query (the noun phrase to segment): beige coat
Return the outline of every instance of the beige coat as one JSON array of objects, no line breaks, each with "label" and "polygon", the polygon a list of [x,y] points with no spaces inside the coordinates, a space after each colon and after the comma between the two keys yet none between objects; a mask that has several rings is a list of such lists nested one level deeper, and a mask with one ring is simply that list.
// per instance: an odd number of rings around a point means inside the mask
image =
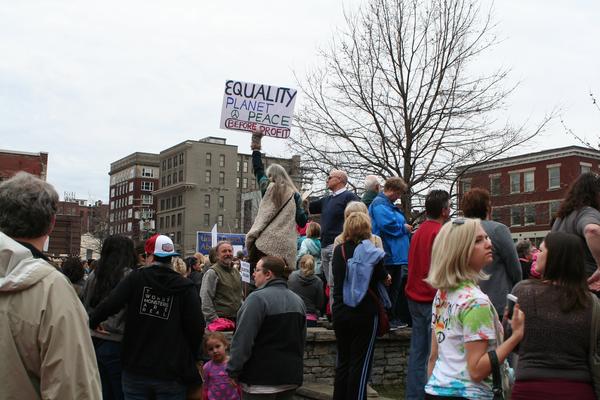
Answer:
[{"label": "beige coat", "polygon": [[101,385],[93,347],[89,333],[87,315],[73,288],[63,274],[42,259],[35,259],[29,250],[0,232],[0,399],[101,399]]},{"label": "beige coat", "polygon": [[[275,218],[275,216],[280,209],[273,204],[272,193],[272,189],[273,183],[270,183],[260,203],[256,219],[246,237],[246,247],[249,249],[253,244],[262,252],[267,255],[279,256],[285,259],[290,269],[295,269],[296,262],[297,242],[297,237],[295,217],[296,211],[296,203],[293,197]],[[290,189],[284,197],[284,202],[288,201],[294,192]]]}]

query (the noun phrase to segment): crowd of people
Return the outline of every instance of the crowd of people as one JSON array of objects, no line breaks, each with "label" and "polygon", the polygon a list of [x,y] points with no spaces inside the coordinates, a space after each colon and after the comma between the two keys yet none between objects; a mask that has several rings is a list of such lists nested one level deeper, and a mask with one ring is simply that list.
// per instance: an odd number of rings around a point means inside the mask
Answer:
[{"label": "crowd of people", "polygon": [[[362,199],[347,188],[348,178],[344,171],[332,170],[325,181],[331,193],[311,201],[304,199],[284,168],[274,163],[264,170],[260,135],[254,134],[252,143],[254,172],[262,194],[257,216],[247,236],[245,254],[235,254],[230,242],[218,242],[209,255],[182,256],[168,236],[156,234],[141,245],[122,235],[105,238],[98,261],[69,257],[56,266],[42,251],[54,225],[58,196],[52,185],[23,172],[0,184],[0,302],[2,398],[95,399],[291,399],[302,384],[306,328],[330,324],[335,333],[337,350],[333,399],[366,399],[377,336],[412,326],[405,390],[406,399],[493,399],[510,394],[513,399],[595,399],[600,391],[600,348],[600,303],[595,295],[600,287],[600,178],[588,172],[574,182],[540,248],[529,241],[514,242],[507,227],[491,219],[491,199],[486,189],[475,188],[463,194],[458,217],[451,218],[451,197],[445,190],[432,190],[426,197],[423,217],[406,216],[400,204],[408,188],[400,177],[391,177],[380,183],[376,176],[366,176]],[[240,272],[239,261],[249,261],[252,280],[245,288]],[[221,331],[232,331],[231,340]]]}]

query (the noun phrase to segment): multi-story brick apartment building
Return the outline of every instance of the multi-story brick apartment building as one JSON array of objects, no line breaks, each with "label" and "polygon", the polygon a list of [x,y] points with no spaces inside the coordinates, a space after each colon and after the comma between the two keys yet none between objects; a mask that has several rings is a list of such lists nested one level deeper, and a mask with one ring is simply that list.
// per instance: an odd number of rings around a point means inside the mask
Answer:
[{"label": "multi-story brick apartment building", "polygon": [[[185,255],[195,252],[196,244],[197,231],[209,231],[217,223],[219,232],[228,233],[246,232],[250,227],[258,205],[260,197],[252,170],[251,155],[237,153],[237,146],[227,144],[224,138],[208,137],[198,141],[190,140],[185,141],[160,152],[160,188],[154,192],[157,209],[157,231],[170,235]],[[295,156],[290,159],[263,157],[265,167],[274,162],[281,163],[296,183],[300,184],[300,156]]]},{"label": "multi-story brick apartment building", "polygon": [[142,240],[155,230],[155,220],[156,206],[152,193],[159,186],[159,154],[136,152],[112,163],[110,167],[109,220],[109,233],[125,235],[135,240]]},{"label": "multi-story brick apartment building", "polygon": [[492,219],[509,226],[514,239],[528,238],[538,244],[549,231],[551,222],[567,192],[569,185],[582,173],[590,171],[595,172],[600,171],[600,151],[577,146],[565,147],[496,160],[475,166],[460,167],[459,170],[466,171],[459,181],[459,207],[464,192],[476,187],[482,187],[490,191],[492,204]]},{"label": "multi-story brick apartment building", "polygon": [[23,171],[27,172],[36,176],[43,180],[46,180],[47,174],[48,153],[44,152],[35,153],[5,150],[0,150],[0,182],[13,176],[16,172]]}]

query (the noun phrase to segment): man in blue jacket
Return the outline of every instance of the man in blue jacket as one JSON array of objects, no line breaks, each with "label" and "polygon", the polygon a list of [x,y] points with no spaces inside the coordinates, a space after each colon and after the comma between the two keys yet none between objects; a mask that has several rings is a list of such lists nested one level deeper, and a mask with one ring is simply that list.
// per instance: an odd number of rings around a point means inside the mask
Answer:
[{"label": "man in blue jacket", "polygon": [[371,218],[373,234],[380,236],[383,242],[385,253],[384,264],[392,278],[392,283],[388,290],[392,304],[390,315],[390,321],[391,329],[396,329],[408,326],[410,320],[410,316],[403,288],[408,274],[408,256],[410,237],[412,227],[408,224],[402,211],[394,203],[405,193],[407,186],[403,179],[398,177],[392,177],[386,180],[383,191],[376,196],[369,208],[369,214]]}]

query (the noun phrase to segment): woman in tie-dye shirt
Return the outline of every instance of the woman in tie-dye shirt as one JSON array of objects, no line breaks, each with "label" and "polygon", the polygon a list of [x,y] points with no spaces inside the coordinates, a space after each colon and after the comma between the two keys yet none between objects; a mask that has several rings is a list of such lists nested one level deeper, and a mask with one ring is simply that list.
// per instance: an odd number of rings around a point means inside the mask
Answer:
[{"label": "woman in tie-dye shirt", "polygon": [[490,300],[479,288],[477,284],[478,280],[486,278],[482,271],[483,267],[492,261],[492,246],[490,240],[480,225],[479,220],[461,218],[445,224],[437,237],[433,245],[431,268],[427,281],[438,290],[433,303],[432,332],[432,347],[428,370],[429,378],[425,388],[426,398],[431,399],[447,398],[492,399],[491,364],[487,352],[495,349],[499,362],[503,363],[507,356],[522,339],[524,323],[524,315],[516,305],[512,323],[513,335],[502,343],[503,335],[501,324]]}]

